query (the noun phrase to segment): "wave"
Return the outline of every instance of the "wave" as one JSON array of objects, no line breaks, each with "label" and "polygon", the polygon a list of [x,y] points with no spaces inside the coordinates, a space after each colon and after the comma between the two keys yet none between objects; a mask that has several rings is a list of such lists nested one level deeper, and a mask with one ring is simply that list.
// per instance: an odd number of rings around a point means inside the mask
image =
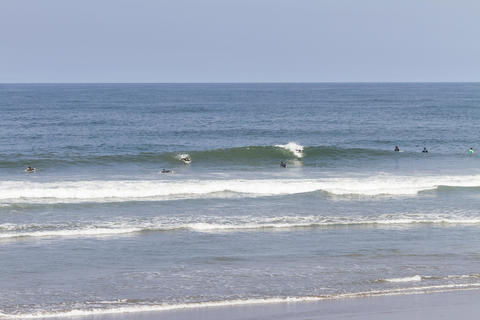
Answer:
[{"label": "wave", "polygon": [[459,275],[437,276],[425,276],[417,275],[398,278],[394,278],[377,280],[376,282],[386,282],[395,283],[414,282],[418,282],[426,280],[441,280],[462,279],[478,279],[480,278],[480,274],[469,274],[467,275]]},{"label": "wave", "polygon": [[382,281],[395,283],[408,282],[417,282],[422,281],[422,277],[419,275],[415,275],[415,276],[399,278],[383,279]]},{"label": "wave", "polygon": [[[392,215],[384,214],[376,217],[360,216],[339,217],[331,216],[278,216],[272,217],[238,216],[229,217],[215,216],[196,216],[169,218],[157,218],[138,220],[122,220],[99,223],[95,222],[60,223],[50,224],[0,224],[0,239],[30,238],[43,237],[99,237],[123,235],[145,232],[168,232],[184,230],[195,232],[206,232],[210,233],[221,232],[240,232],[262,230],[289,230],[297,228],[316,228],[349,227],[355,226],[374,227],[409,226],[423,224],[452,225],[480,225],[480,217],[473,217],[457,215],[422,214],[406,214]],[[413,281],[417,279],[411,277],[398,279],[384,279],[388,282],[404,282]]]},{"label": "wave", "polygon": [[288,144],[284,145],[276,145],[276,147],[282,148],[289,151],[290,152],[296,157],[298,158],[302,158],[303,156],[304,146],[298,144],[294,142],[289,142]]},{"label": "wave", "polygon": [[0,239],[22,238],[29,237],[92,237],[109,236],[130,233],[139,232],[143,230],[140,228],[120,228],[116,229],[110,228],[86,228],[82,229],[51,230],[39,231],[30,231],[7,233],[0,233]]},{"label": "wave", "polygon": [[89,316],[113,314],[169,311],[230,306],[238,306],[272,304],[288,303],[311,302],[316,302],[330,300],[350,299],[367,297],[386,296],[424,294],[466,290],[476,290],[480,289],[480,283],[471,283],[469,284],[453,284],[389,289],[337,294],[313,296],[256,298],[252,299],[222,300],[173,304],[144,302],[143,304],[139,301],[131,302],[127,299],[108,302],[90,302],[85,304],[90,305],[101,305],[105,303],[106,307],[85,308],[71,309],[73,310],[44,311],[28,313],[8,314],[0,312],[0,319],[36,319],[79,316]]},{"label": "wave", "polygon": [[[306,147],[292,142],[284,145],[264,146],[251,146],[202,150],[193,150],[177,152],[144,152],[128,154],[108,154],[104,155],[94,154],[74,153],[70,150],[64,154],[22,154],[0,155],[0,168],[16,168],[23,166],[32,165],[39,169],[56,168],[88,165],[111,166],[117,164],[125,164],[129,163],[136,164],[176,165],[182,163],[179,158],[179,154],[189,154],[193,162],[206,166],[223,164],[224,163],[242,165],[256,165],[269,164],[273,162],[303,158],[308,162],[344,159],[372,159],[382,157],[400,157],[398,153],[388,150],[353,148],[342,148],[331,146],[314,146]],[[402,156],[419,156],[419,153],[402,153]]]},{"label": "wave", "polygon": [[453,190],[460,188],[480,188],[480,175],[466,176],[404,176],[379,175],[354,178],[292,179],[242,179],[196,180],[98,180],[76,181],[39,182],[23,181],[0,181],[0,204],[13,203],[59,203],[96,202],[168,200],[203,198],[249,197],[287,195],[316,192],[323,192],[331,195],[344,196],[413,196],[423,191],[438,190],[447,186]]}]

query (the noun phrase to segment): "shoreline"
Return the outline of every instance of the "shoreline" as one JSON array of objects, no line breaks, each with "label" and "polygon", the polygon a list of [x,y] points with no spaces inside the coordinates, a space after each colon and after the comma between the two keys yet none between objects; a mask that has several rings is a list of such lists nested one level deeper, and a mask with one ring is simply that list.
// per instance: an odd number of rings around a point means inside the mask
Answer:
[{"label": "shoreline", "polygon": [[[411,317],[412,312],[419,315],[421,319],[427,319],[437,311],[424,311],[435,306],[442,311],[438,314],[442,315],[451,309],[455,310],[452,316],[459,312],[457,304],[465,303],[467,309],[480,310],[476,305],[480,295],[480,283],[467,285],[453,285],[406,288],[342,294],[329,296],[317,296],[220,301],[171,305],[148,305],[126,306],[110,309],[75,310],[57,313],[9,315],[0,313],[0,319],[49,319],[110,320],[117,319],[132,320],[163,319],[239,319],[303,319],[304,314],[309,314],[308,318],[322,319],[326,317],[330,319],[371,319],[372,315],[387,313],[404,317]],[[475,316],[478,312],[473,312],[465,316]],[[432,317],[439,320],[439,316]]]},{"label": "shoreline", "polygon": [[213,307],[185,309],[124,314],[96,315],[81,317],[69,317],[55,318],[65,320],[69,319],[90,320],[136,320],[165,319],[182,320],[201,319],[222,320],[226,319],[233,320],[278,320],[283,319],[287,320],[316,319],[349,320],[414,319],[451,319],[455,317],[462,319],[478,319],[480,291],[473,288],[453,291],[424,294],[418,294],[387,296],[379,296],[349,299],[340,299],[304,302],[290,302],[278,303]]}]

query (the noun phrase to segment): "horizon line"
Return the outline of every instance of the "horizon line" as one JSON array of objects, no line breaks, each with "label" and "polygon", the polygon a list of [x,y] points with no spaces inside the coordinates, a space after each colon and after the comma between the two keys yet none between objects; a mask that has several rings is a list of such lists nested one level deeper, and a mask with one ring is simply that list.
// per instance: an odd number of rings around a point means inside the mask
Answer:
[{"label": "horizon line", "polygon": [[253,82],[245,81],[228,81],[222,82],[218,81],[208,82],[136,82],[124,82],[120,81],[118,82],[0,82],[0,85],[62,85],[75,84],[79,85],[86,84],[84,85],[93,84],[429,84],[431,83],[442,84],[468,83],[473,84],[480,83],[480,81],[251,81]]}]

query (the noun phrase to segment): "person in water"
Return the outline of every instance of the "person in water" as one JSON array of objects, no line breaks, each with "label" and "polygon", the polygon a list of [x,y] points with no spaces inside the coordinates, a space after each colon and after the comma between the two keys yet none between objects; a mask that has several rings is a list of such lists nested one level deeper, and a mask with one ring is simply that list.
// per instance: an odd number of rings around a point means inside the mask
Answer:
[{"label": "person in water", "polygon": [[422,152],[424,153],[428,153],[428,151],[425,146]]},{"label": "person in water", "polygon": [[470,148],[468,152],[469,154],[473,154],[474,152],[473,148]]},{"label": "person in water", "polygon": [[280,165],[282,168],[286,168],[287,166],[285,162],[281,161]]},{"label": "person in water", "polygon": [[400,150],[398,146],[395,146],[395,147],[394,151],[397,152],[401,151]]},{"label": "person in water", "polygon": [[172,173],[172,170],[170,170],[162,169],[161,173]]},{"label": "person in water", "polygon": [[25,171],[31,173],[35,171],[35,168],[33,168],[29,166],[30,167],[27,167]]}]

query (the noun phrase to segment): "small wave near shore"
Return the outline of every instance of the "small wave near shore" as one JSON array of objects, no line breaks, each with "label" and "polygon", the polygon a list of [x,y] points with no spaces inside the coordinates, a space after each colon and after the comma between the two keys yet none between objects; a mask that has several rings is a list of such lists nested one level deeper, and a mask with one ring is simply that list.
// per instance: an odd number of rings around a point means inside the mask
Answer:
[{"label": "small wave near shore", "polygon": [[0,312],[0,319],[40,319],[66,317],[103,315],[163,311],[207,308],[218,307],[252,305],[289,303],[312,302],[316,302],[330,300],[351,299],[369,297],[408,295],[426,294],[457,291],[462,290],[480,290],[480,283],[463,283],[461,284],[449,284],[426,286],[395,288],[380,290],[321,295],[274,297],[243,299],[220,300],[197,302],[188,302],[176,304],[135,301],[131,301],[127,299],[120,299],[116,301],[105,301],[76,303],[74,308],[65,310],[63,306],[62,310],[35,311],[30,313],[6,313]]},{"label": "small wave near shore", "polygon": [[[395,227],[403,227],[432,224],[445,226],[466,225],[480,225],[480,217],[457,214],[384,214],[376,216],[330,216],[321,214],[305,216],[277,216],[269,217],[247,216],[192,216],[168,217],[117,219],[113,218],[109,221],[102,222],[88,221],[58,223],[40,223],[20,224],[8,223],[0,224],[0,239],[34,238],[43,237],[51,238],[64,237],[76,238],[118,236],[146,232],[160,232],[185,231],[212,233],[266,231],[279,231],[306,228],[372,227],[378,228]],[[387,282],[399,282],[418,281],[422,279],[418,276],[396,279],[386,279]]]}]

